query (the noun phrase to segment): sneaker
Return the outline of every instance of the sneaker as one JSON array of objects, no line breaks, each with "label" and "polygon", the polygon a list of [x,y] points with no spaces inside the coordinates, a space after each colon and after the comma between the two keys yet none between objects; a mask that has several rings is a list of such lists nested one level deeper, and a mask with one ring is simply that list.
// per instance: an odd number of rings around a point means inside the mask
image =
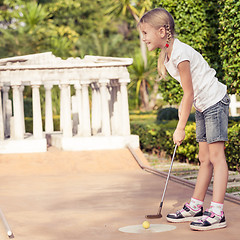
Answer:
[{"label": "sneaker", "polygon": [[167,221],[175,223],[180,222],[184,222],[193,221],[197,219],[203,215],[203,208],[202,206],[198,206],[198,208],[196,210],[190,207],[191,206],[187,203],[186,203],[181,210],[180,210],[173,214],[168,214],[166,218],[167,220]]},{"label": "sneaker", "polygon": [[190,228],[194,230],[211,230],[216,229],[223,228],[227,226],[225,218],[224,212],[221,213],[221,216],[216,214],[209,210],[206,210],[203,214],[202,218],[198,219],[199,220],[194,221],[190,224]]}]

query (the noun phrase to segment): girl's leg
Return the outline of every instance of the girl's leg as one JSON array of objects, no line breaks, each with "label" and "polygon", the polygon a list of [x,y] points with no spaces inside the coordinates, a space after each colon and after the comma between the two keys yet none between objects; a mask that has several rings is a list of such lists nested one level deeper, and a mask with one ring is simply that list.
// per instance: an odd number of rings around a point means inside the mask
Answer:
[{"label": "girl's leg", "polygon": [[196,221],[194,221],[190,224],[190,228],[194,230],[209,230],[223,228],[227,226],[225,216],[223,210],[223,206],[224,198],[226,190],[228,178],[228,169],[225,157],[224,148],[224,142],[217,142],[209,144],[209,154],[210,160],[213,166],[214,177],[213,188],[213,196],[210,208],[205,211],[202,218],[200,218]]},{"label": "girl's leg", "polygon": [[213,194],[213,198],[212,201],[218,203],[223,203],[227,186],[228,178],[228,167],[226,161],[224,149],[224,142],[214,142],[216,143],[209,144],[209,146],[210,160],[213,166],[214,170]]},{"label": "girl's leg", "polygon": [[168,214],[166,219],[170,222],[180,222],[193,221],[197,219],[203,215],[203,209],[202,205],[210,182],[212,177],[213,167],[210,161],[210,158],[208,144],[205,142],[200,142],[199,145],[199,155],[200,163],[201,163],[195,188],[190,204],[186,203],[183,208],[175,213]]},{"label": "girl's leg", "polygon": [[198,174],[197,180],[194,192],[192,197],[199,200],[204,201],[205,196],[212,177],[213,170],[213,166],[210,160],[210,156],[209,145],[207,142],[199,142],[199,154],[200,168]]}]

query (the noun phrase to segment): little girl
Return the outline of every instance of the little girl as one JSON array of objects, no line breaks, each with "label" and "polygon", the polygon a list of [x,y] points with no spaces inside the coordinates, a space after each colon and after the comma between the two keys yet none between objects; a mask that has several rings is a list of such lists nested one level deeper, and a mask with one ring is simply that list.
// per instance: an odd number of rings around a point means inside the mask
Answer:
[{"label": "little girl", "polygon": [[[179,120],[175,131],[173,135],[173,140],[175,144],[180,145],[185,137],[185,128],[193,103],[196,110],[195,116],[196,120],[196,139],[199,144],[199,155],[200,167],[194,192],[190,201],[190,203],[186,203],[182,209],[173,214],[168,214],[166,219],[170,222],[180,222],[191,221],[190,228],[194,230],[205,230],[216,229],[226,227],[226,222],[223,207],[228,178],[228,169],[225,157],[224,148],[224,141],[228,140],[227,132],[228,128],[229,98],[227,94],[227,87],[218,81],[215,75],[216,71],[210,67],[201,54],[188,45],[175,38],[174,20],[169,12],[162,8],[156,8],[144,14],[138,23],[143,36],[143,40],[146,44],[149,51],[159,48],[161,49],[158,62],[158,70],[161,77],[165,78],[167,72],[180,83],[184,94],[179,109]],[[214,174],[213,192],[212,201],[209,209],[203,212],[203,202],[213,174]]]}]

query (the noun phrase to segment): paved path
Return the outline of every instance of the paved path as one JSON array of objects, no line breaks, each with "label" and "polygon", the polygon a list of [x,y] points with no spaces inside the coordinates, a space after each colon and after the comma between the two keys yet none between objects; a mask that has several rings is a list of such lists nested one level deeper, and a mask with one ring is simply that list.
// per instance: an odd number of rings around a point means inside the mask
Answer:
[{"label": "paved path", "polygon": [[[118,229],[125,226],[141,224],[144,220],[145,214],[156,214],[165,182],[164,178],[146,172],[141,170],[130,153],[127,149],[106,151],[66,152],[50,148],[47,153],[31,154],[18,154],[0,155],[0,205],[17,240],[126,240],[140,240],[144,239],[155,240],[166,240],[170,239],[179,240],[225,239],[232,240],[239,240],[240,232],[239,226],[240,222],[239,205],[226,201],[225,206],[228,227],[217,231],[201,232],[190,231],[188,223],[173,224],[178,228],[170,232],[133,234],[120,232]],[[165,217],[168,212],[174,212],[181,207],[191,196],[193,189],[170,181],[168,188],[162,213]],[[156,220],[150,220],[151,224],[168,224],[164,218]],[[137,153],[145,164],[148,164],[139,149]],[[0,239],[7,239],[0,225]],[[207,195],[205,206],[207,208],[212,197]]]}]

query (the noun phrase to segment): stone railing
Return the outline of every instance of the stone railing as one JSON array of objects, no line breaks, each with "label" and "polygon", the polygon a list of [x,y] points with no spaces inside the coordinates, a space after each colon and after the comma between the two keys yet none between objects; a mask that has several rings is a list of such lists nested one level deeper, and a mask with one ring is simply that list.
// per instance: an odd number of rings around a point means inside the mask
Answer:
[{"label": "stone railing", "polygon": [[[0,92],[2,101],[0,101],[0,152],[12,152],[13,145],[16,152],[29,152],[46,151],[48,138],[48,144],[53,145],[65,150],[79,150],[119,148],[123,147],[130,142],[137,147],[138,145],[138,137],[130,135],[130,129],[128,103],[127,84],[131,81],[126,67],[132,64],[132,59],[128,58],[114,58],[108,57],[86,56],[82,59],[78,58],[71,58],[64,60],[57,58],[51,53],[44,53],[3,59],[0,59]],[[32,90],[33,130],[33,135],[25,132],[23,93],[25,86],[31,86]],[[54,131],[53,124],[53,118],[51,90],[54,85],[58,85],[60,93],[60,132]],[[45,87],[45,130],[43,131],[39,89],[41,85]],[[71,97],[70,89],[73,85],[76,95]],[[9,91],[12,91],[12,102],[9,98]],[[91,105],[90,103],[89,90],[91,88]]]},{"label": "stone railing", "polygon": [[230,102],[231,100],[230,104],[230,108],[229,106],[230,110],[230,115],[236,117],[236,116],[240,116],[240,101],[237,101],[237,99],[236,95],[230,95]]}]

